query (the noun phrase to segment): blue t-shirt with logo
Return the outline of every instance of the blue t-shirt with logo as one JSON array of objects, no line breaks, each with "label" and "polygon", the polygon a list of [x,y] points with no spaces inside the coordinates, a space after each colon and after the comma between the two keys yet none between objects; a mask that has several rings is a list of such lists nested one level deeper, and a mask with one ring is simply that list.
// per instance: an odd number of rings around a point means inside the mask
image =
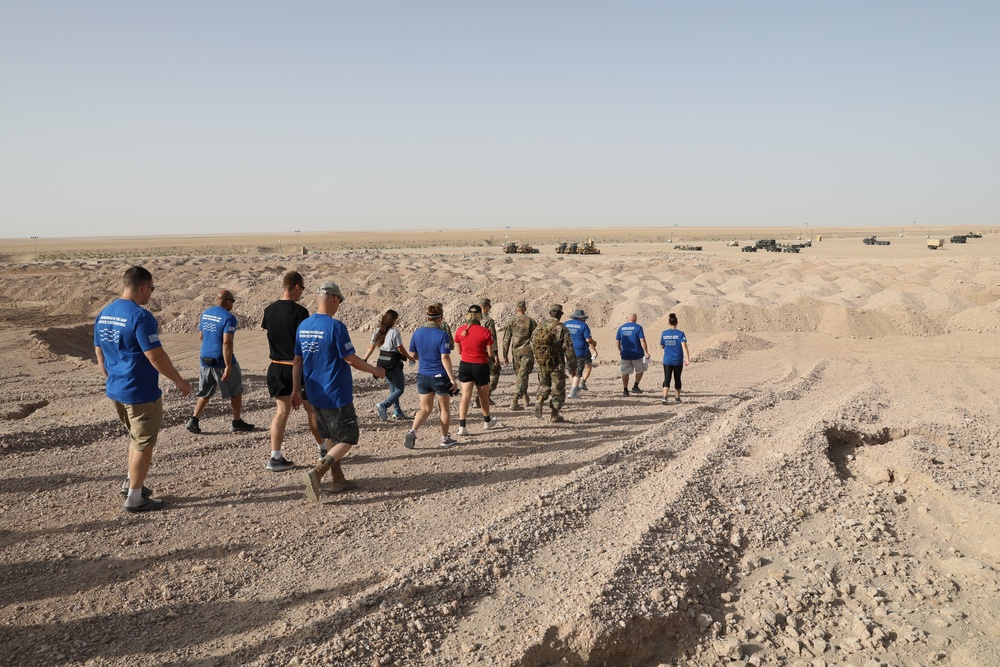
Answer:
[{"label": "blue t-shirt with logo", "polygon": [[146,351],[161,347],[156,318],[148,311],[133,301],[126,299],[117,299],[103,309],[96,319],[94,329],[94,346],[102,350],[108,376],[106,382],[106,394],[111,399],[127,405],[134,405],[155,401],[163,395],[158,383],[159,374],[145,355]]},{"label": "blue t-shirt with logo", "polygon": [[636,323],[628,322],[620,326],[615,339],[621,343],[621,359],[626,360],[635,360],[643,358],[645,354],[640,341],[645,339],[643,328]]},{"label": "blue t-shirt with logo", "polygon": [[[237,319],[232,313],[221,306],[213,306],[202,314],[198,327],[202,334],[202,341],[200,354],[202,358],[216,358],[219,362],[213,366],[216,368],[223,368],[225,364],[223,357],[223,338],[225,334],[234,335],[237,328]],[[233,364],[236,364],[235,354],[232,360]]]},{"label": "blue t-shirt with logo", "polygon": [[586,322],[581,320],[569,319],[563,324],[570,332],[576,356],[581,358],[586,352],[589,346],[586,340],[592,338],[591,332]]},{"label": "blue t-shirt with logo", "polygon": [[448,333],[434,326],[422,326],[413,333],[409,348],[411,354],[416,353],[418,360],[418,374],[431,377],[446,375],[446,370],[441,360],[441,354],[450,354],[450,338]]},{"label": "blue t-shirt with logo", "polygon": [[677,366],[683,365],[684,359],[683,351],[681,344],[687,342],[684,332],[677,329],[666,329],[661,335],[661,344],[664,349],[662,364],[666,365]]},{"label": "blue t-shirt with logo", "polygon": [[326,314],[316,313],[299,324],[296,334],[294,354],[303,359],[302,370],[304,389],[311,405],[326,409],[338,409],[353,403],[353,384],[350,365],[344,359],[356,352],[347,329],[343,323]]}]

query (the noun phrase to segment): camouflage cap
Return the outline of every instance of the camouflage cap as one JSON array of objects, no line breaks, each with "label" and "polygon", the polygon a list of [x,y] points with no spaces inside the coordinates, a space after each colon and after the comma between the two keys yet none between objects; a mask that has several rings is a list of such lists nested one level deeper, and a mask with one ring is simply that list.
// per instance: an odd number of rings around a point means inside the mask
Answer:
[{"label": "camouflage cap", "polygon": [[522,300],[520,300],[516,302],[515,307],[518,308],[526,308],[526,301]]},{"label": "camouflage cap", "polygon": [[550,315],[555,316],[561,316],[563,313],[563,308],[561,304],[555,304],[549,307],[549,311]]},{"label": "camouflage cap", "polygon": [[491,299],[489,298],[483,298],[480,302],[480,306],[484,308],[488,307],[492,307]]}]

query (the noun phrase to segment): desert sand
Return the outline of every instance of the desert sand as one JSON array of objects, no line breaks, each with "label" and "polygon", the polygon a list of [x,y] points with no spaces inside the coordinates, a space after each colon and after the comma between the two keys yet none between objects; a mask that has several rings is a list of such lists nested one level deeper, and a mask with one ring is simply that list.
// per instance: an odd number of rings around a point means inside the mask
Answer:
[{"label": "desert sand", "polygon": [[[811,230],[824,239],[798,254],[744,253],[724,241],[811,235],[787,230],[607,230],[573,235],[557,229],[208,238],[74,239],[3,242],[0,285],[0,663],[23,665],[720,665],[1000,665],[1000,538],[997,379],[1000,368],[1000,238],[991,234],[930,252],[920,230]],[[429,301],[442,301],[452,324],[479,297],[490,296],[500,325],[523,297],[537,319],[551,302],[588,311],[600,354],[584,397],[566,402],[564,425],[509,410],[513,375],[506,367],[495,398],[502,429],[483,433],[476,419],[458,447],[439,451],[434,416],[411,451],[401,445],[408,423],[378,421],[371,407],[387,393],[385,382],[354,373],[362,439],[343,464],[360,488],[308,504],[299,478],[316,456],[302,413],[291,416],[284,451],[299,467],[285,474],[265,471],[272,404],[266,389],[267,345],[259,321],[289,268],[302,271],[309,287],[335,279],[348,295],[340,315],[363,354],[376,318],[389,306],[399,311],[406,342]],[[212,400],[197,436],[183,428],[194,404],[163,381],[166,419],[147,484],[167,503],[163,512],[132,516],[119,509],[127,439],[104,395],[92,348],[92,318],[121,291],[120,275],[133,262],[151,269],[158,285],[150,307],[159,320],[165,348],[186,378],[197,378],[197,319],[221,286],[238,293],[236,351],[247,385],[243,415],[258,431],[231,435],[225,401]],[[684,372],[684,404],[661,405],[657,340],[670,312],[677,313],[695,361]],[[655,356],[638,395],[623,398],[613,334],[635,312]],[[556,256],[554,242],[596,238],[601,255]],[[538,244],[538,255],[504,255],[503,238]],[[412,415],[418,400],[410,367],[402,406]],[[875,231],[892,246],[864,246],[859,238]],[[673,250],[678,243],[702,243],[701,253]]]}]

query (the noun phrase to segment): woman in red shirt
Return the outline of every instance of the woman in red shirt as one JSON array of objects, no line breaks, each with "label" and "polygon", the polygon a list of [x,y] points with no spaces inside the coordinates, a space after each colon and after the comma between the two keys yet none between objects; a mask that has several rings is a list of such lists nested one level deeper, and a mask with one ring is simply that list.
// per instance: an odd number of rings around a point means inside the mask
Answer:
[{"label": "woman in red shirt", "polygon": [[456,330],[455,342],[461,356],[458,372],[458,378],[462,386],[462,395],[459,408],[459,426],[458,435],[464,436],[468,435],[466,420],[474,389],[478,392],[483,414],[483,430],[489,430],[500,426],[499,422],[490,416],[489,394],[490,374],[490,362],[495,350],[496,342],[488,329],[481,324],[482,310],[479,305],[475,304],[468,308],[467,323]]}]

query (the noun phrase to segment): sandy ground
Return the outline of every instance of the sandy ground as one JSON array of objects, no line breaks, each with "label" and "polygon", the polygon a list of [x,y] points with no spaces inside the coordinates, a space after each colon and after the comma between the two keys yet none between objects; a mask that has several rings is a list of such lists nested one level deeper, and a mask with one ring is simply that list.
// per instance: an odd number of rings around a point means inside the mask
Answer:
[{"label": "sandy ground", "polygon": [[[392,249],[381,235],[304,256],[269,254],[237,239],[178,250],[177,238],[149,241],[125,259],[110,257],[131,244],[67,242],[30,257],[9,246],[0,277],[0,663],[116,665],[719,665],[1000,665],[1000,513],[997,506],[999,416],[995,397],[1000,360],[1000,240],[991,235],[930,253],[916,233],[885,247],[865,247],[851,229],[797,254],[742,253],[716,238],[697,254],[642,235],[604,242],[597,256],[507,255],[468,236],[439,241],[409,235]],[[307,504],[299,478],[315,454],[302,414],[292,416],[285,452],[300,465],[288,474],[265,471],[272,404],[265,387],[267,346],[258,324],[265,305],[279,296],[281,274],[300,269],[310,286],[334,278],[348,294],[341,316],[364,351],[374,320],[388,306],[400,311],[406,341],[428,301],[443,301],[451,322],[477,297],[490,296],[501,324],[521,297],[535,318],[552,302],[587,309],[601,352],[587,391],[563,410],[569,422],[557,425],[508,409],[513,378],[506,369],[496,396],[500,430],[473,433],[451,450],[436,450],[436,419],[421,431],[415,451],[401,446],[408,424],[378,421],[370,407],[387,392],[383,382],[355,373],[355,394],[363,435],[343,467],[361,488]],[[131,516],[119,510],[127,440],[106,399],[92,352],[92,318],[120,289],[120,275],[131,260],[145,264],[158,279],[153,302],[168,353],[187,378],[197,376],[197,317],[223,285],[238,292],[236,350],[246,381],[245,417],[259,432],[229,434],[227,407],[213,400],[197,437],[183,428],[194,402],[165,384],[166,422],[148,482],[168,505],[158,514]],[[685,403],[660,405],[661,366],[655,362],[642,382],[645,393],[622,398],[613,333],[632,311],[654,343],[670,312],[677,312],[696,360],[684,373]],[[417,407],[412,368],[407,370],[406,412]],[[244,251],[216,255],[224,244]]]}]

